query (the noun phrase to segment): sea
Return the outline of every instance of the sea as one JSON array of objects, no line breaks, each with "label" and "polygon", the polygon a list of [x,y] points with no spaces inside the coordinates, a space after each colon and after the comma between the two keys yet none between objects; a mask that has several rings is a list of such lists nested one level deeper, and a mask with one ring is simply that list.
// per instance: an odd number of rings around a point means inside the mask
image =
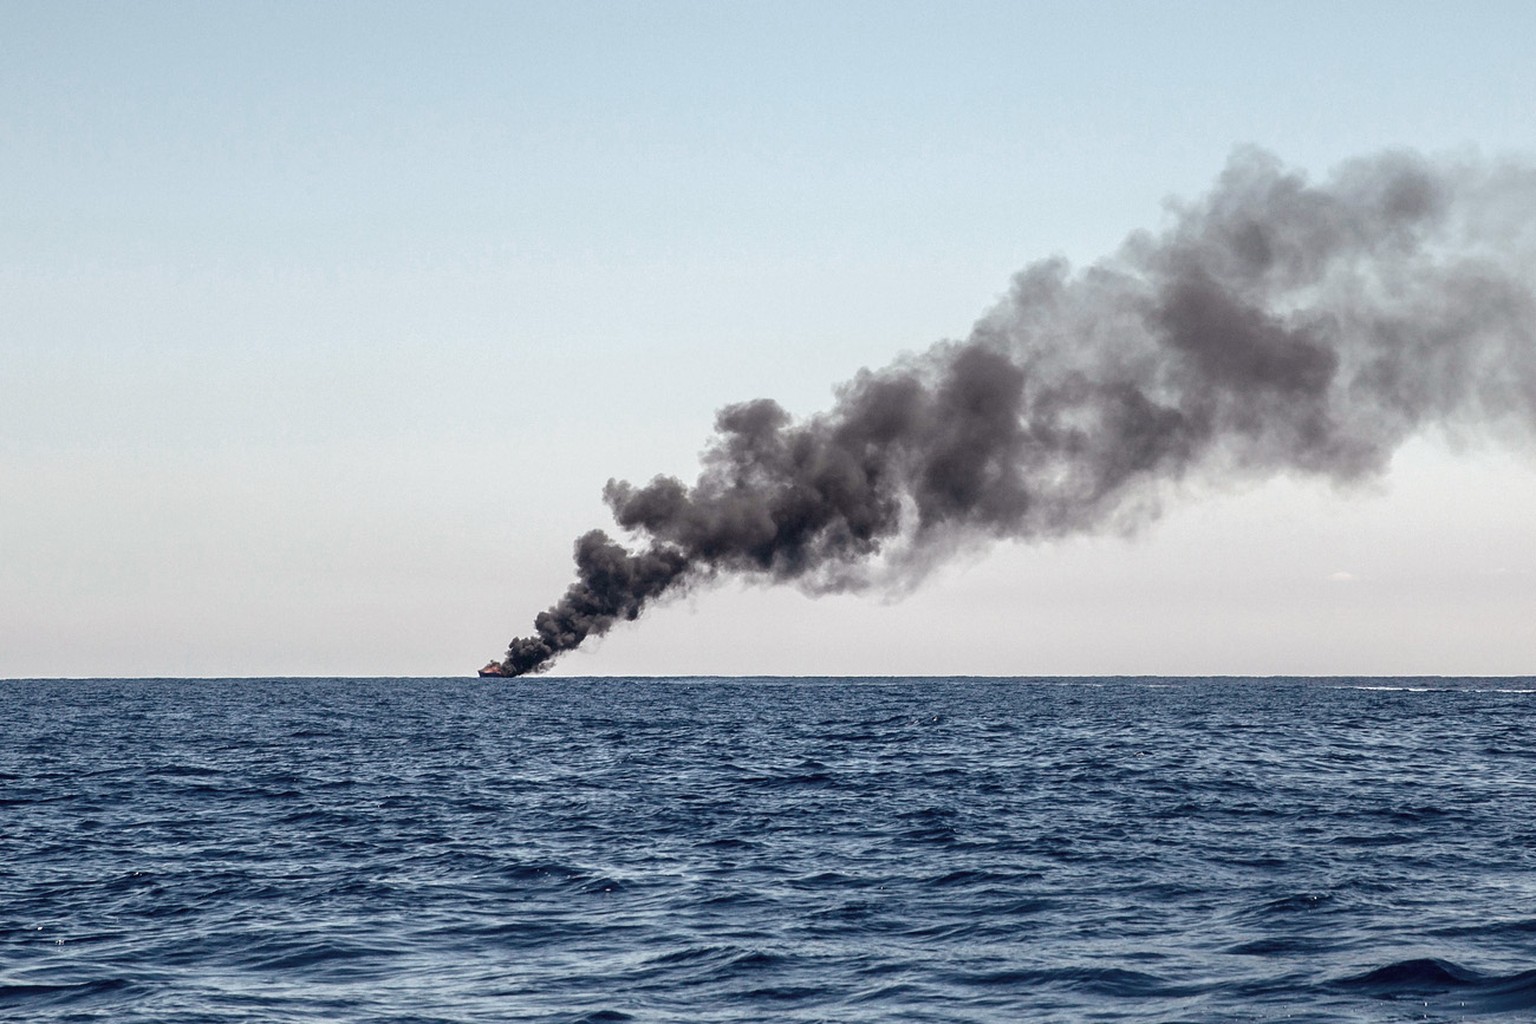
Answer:
[{"label": "sea", "polygon": [[308,679],[0,680],[0,1020],[23,1022],[892,1022],[1536,1021],[1536,679],[1360,678],[538,678],[534,679]]}]

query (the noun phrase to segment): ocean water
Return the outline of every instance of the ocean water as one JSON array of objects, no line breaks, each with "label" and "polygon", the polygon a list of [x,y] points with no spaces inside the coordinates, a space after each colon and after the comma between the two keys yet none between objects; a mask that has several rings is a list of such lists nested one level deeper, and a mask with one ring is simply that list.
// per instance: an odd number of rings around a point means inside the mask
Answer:
[{"label": "ocean water", "polygon": [[0,681],[0,1020],[151,1022],[1365,1021],[1536,1020],[1536,680],[819,679],[443,679]]}]

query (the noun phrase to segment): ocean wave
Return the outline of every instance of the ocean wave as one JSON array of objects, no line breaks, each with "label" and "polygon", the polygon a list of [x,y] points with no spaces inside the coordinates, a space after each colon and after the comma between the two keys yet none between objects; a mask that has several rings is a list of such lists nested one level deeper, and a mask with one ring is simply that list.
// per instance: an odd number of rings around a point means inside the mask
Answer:
[{"label": "ocean wave", "polygon": [[1338,988],[1356,991],[1384,1000],[1417,1000],[1454,994],[1457,1009],[1477,1013],[1503,1013],[1536,1009],[1536,968],[1504,975],[1485,974],[1450,961],[1434,958],[1416,958],[1393,963],[1336,981]]},{"label": "ocean wave", "polygon": [[46,1008],[63,1007],[76,1008],[108,996],[120,998],[140,989],[130,979],[114,977],[79,982],[35,983],[0,983],[0,1007],[22,1008],[35,1012]]},{"label": "ocean wave", "polygon": [[1155,1024],[1282,1018],[1345,1024],[1536,1012],[1528,906],[1529,766],[1536,761],[1536,703],[1479,690],[1426,700],[1416,679],[1399,692],[1302,681],[900,681],[707,681],[542,679],[495,691],[451,682],[94,683],[90,701],[63,684],[28,684],[0,701],[0,797],[6,805],[0,876],[0,1019],[158,1024],[163,1021],[479,1022],[869,1020]]}]

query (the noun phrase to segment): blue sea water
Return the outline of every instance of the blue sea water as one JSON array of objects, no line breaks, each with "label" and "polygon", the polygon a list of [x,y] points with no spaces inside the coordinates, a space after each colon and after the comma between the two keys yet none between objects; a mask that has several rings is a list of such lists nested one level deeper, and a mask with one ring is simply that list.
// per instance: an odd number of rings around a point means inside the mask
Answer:
[{"label": "blue sea water", "polygon": [[0,681],[0,1020],[151,1022],[1361,1021],[1536,1020],[1536,680],[790,679],[441,679]]}]

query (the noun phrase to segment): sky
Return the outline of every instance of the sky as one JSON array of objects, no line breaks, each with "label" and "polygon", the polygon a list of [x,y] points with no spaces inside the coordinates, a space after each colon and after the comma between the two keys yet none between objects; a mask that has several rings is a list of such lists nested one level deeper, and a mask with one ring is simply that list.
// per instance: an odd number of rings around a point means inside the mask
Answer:
[{"label": "sky", "polygon": [[[1530,160],[1536,6],[1528,3],[342,3],[0,3],[0,676],[464,675],[503,651],[570,582],[572,539],[611,520],[600,493],[607,479],[693,478],[718,407],[769,396],[802,417],[829,406],[838,382],[971,329],[1030,262],[1059,255],[1082,267],[1114,252],[1130,232],[1166,224],[1169,199],[1203,194],[1236,148],[1255,144],[1319,178],[1345,160],[1386,149]],[[1434,430],[1406,445],[1386,473],[1347,489],[1297,476],[1171,494],[1161,519],[1137,533],[967,550],[910,593],[822,596],[732,579],[665,604],[558,662],[555,674],[1522,674],[1536,671],[1536,442]]]}]

